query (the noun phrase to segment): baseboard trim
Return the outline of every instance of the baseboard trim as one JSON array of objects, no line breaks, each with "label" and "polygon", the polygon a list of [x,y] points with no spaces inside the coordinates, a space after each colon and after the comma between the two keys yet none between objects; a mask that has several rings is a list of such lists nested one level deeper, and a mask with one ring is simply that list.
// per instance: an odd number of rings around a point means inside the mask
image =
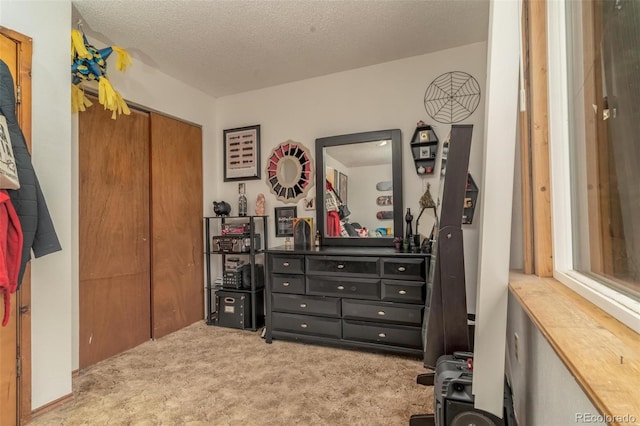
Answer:
[{"label": "baseboard trim", "polygon": [[61,397],[42,406],[36,409],[31,411],[31,418],[32,420],[41,415],[46,413],[68,402],[73,401],[74,397],[73,393],[71,393]]}]

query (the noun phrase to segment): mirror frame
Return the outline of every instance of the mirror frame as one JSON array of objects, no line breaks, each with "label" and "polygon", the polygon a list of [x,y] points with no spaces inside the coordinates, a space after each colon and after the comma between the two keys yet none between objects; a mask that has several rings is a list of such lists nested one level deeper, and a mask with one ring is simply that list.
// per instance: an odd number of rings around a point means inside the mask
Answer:
[{"label": "mirror frame", "polygon": [[[276,146],[271,152],[267,158],[267,164],[265,170],[265,181],[270,191],[276,198],[276,199],[285,203],[297,203],[300,199],[305,198],[313,185],[314,173],[314,163],[309,150],[304,144],[290,139]],[[295,162],[297,176],[289,182],[284,182],[281,178],[280,170],[283,165],[282,161],[289,159]]]},{"label": "mirror frame", "polygon": [[[402,138],[400,129],[383,130],[326,137],[316,139],[315,149],[316,157],[316,225],[322,239],[322,246],[357,246],[380,247],[393,246],[394,236],[403,237],[403,194],[402,171]],[[392,175],[393,215],[393,227],[394,233],[393,237],[360,238],[356,237],[325,237],[325,230],[325,167],[324,148],[335,146],[377,141],[379,140],[391,140],[392,156]]]}]

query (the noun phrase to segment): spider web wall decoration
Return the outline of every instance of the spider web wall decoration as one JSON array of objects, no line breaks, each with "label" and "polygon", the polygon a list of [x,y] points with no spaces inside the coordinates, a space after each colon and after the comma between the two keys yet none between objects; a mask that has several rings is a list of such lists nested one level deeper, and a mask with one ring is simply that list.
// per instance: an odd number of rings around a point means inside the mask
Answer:
[{"label": "spider web wall decoration", "polygon": [[481,94],[479,85],[476,79],[467,73],[459,71],[454,71],[442,74],[432,81],[425,92],[424,101],[425,109],[429,116],[438,122],[447,124],[460,122],[470,116],[475,110],[479,104]]}]

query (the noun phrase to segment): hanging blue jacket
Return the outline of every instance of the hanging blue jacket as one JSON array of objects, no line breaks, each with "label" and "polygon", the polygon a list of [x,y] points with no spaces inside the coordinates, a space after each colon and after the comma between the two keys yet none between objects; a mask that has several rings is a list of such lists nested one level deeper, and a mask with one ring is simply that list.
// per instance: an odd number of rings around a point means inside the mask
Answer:
[{"label": "hanging blue jacket", "polygon": [[6,63],[0,60],[0,113],[6,117],[20,183],[20,190],[8,190],[11,200],[19,218],[24,238],[23,240],[22,255],[18,280],[18,285],[21,283],[27,263],[31,258],[31,250],[36,258],[58,251],[62,249],[60,244],[33,166],[24,136],[17,122],[15,111],[15,99],[13,78]]}]

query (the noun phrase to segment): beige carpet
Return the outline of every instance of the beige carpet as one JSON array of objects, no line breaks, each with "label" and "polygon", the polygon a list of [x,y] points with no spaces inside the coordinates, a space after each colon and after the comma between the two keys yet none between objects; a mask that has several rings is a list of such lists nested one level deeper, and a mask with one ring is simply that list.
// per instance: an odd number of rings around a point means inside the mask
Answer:
[{"label": "beige carpet", "polygon": [[34,419],[31,425],[383,425],[408,425],[410,415],[432,411],[432,388],[416,385],[416,375],[425,371],[419,359],[415,358],[326,347],[277,340],[267,345],[258,333],[210,326],[200,322],[156,341],[151,341],[80,372],[74,383],[74,400]]}]

